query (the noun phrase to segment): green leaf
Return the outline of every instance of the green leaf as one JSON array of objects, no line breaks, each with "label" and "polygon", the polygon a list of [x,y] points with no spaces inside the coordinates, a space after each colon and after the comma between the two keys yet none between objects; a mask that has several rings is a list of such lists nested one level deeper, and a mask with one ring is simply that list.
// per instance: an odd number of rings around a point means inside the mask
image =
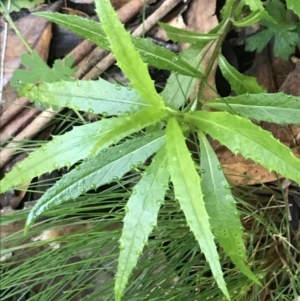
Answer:
[{"label": "green leaf", "polygon": [[277,20],[273,18],[269,14],[264,8],[262,4],[261,0],[245,0],[245,4],[249,6],[252,12],[253,11],[260,11],[261,14],[265,19],[270,21],[276,23]]},{"label": "green leaf", "polygon": [[293,10],[300,18],[300,2],[297,0],[286,0],[287,5],[288,9],[289,9]]},{"label": "green leaf", "polygon": [[230,186],[226,179],[222,170],[222,167],[214,151],[203,133],[199,132],[198,134],[200,143],[201,159],[202,179],[201,185],[207,212],[211,218],[210,221],[213,232],[220,243],[233,262],[245,275],[258,284],[259,282],[248,266],[245,265],[246,253],[243,238],[243,229],[236,206],[236,203],[231,193]]},{"label": "green leaf", "polygon": [[71,199],[74,199],[84,192],[97,188],[102,185],[110,182],[121,177],[131,169],[132,165],[143,162],[163,145],[165,141],[165,136],[163,130],[149,135],[129,140],[117,146],[108,148],[107,152],[102,152],[96,156],[83,162],[74,169],[65,175],[44,194],[30,212],[27,219],[26,225],[27,229],[33,223],[35,219],[46,211]]},{"label": "green leaf", "polygon": [[125,137],[146,127],[158,121],[166,113],[153,109],[146,109],[139,112],[134,115],[115,118],[105,119],[94,123],[72,128],[73,130],[63,135],[55,137],[49,142],[30,154],[29,157],[20,163],[0,181],[0,193],[8,190],[43,174],[66,166],[68,168],[78,161],[87,157],[92,154],[96,154],[101,150],[111,145],[116,143]]},{"label": "green leaf", "polygon": [[210,220],[204,204],[200,183],[200,178],[195,168],[195,166],[190,153],[185,143],[185,139],[179,126],[175,118],[170,118],[167,126],[166,135],[166,144],[168,156],[168,163],[171,179],[174,186],[175,196],[178,200],[181,207],[185,215],[188,225],[195,236],[211,268],[212,272],[219,287],[227,298],[230,299],[223,276],[222,270],[220,265],[219,258],[210,225]]},{"label": "green leaf", "polygon": [[[288,60],[290,55],[295,52],[295,48],[300,42],[299,34],[295,32],[292,32],[290,28],[291,28],[290,25],[283,25],[285,26],[281,26],[281,30],[276,30],[275,32],[274,53],[276,57],[277,57],[281,56],[284,60]],[[296,29],[296,26],[293,28]]]},{"label": "green leaf", "polygon": [[92,156],[97,152],[99,147],[103,148],[103,145],[107,145],[107,143],[114,144],[123,138],[133,133],[143,129],[158,122],[167,115],[167,112],[163,110],[159,110],[154,108],[148,108],[138,112],[133,115],[127,116],[125,122],[117,123],[111,128],[110,132],[105,135],[106,136],[101,136],[91,153]]},{"label": "green leaf", "polygon": [[254,11],[252,12],[246,17],[240,20],[235,21],[234,19],[233,24],[238,27],[245,27],[250,26],[254,24],[259,22],[262,18],[262,16],[261,11],[257,10],[259,11]]},{"label": "green leaf", "polygon": [[222,18],[223,20],[227,18],[231,15],[233,6],[236,2],[236,0],[226,0],[226,2],[223,7],[221,11],[222,15]]},{"label": "green leaf", "polygon": [[[201,72],[192,67],[180,58],[179,55],[173,53],[165,48],[158,46],[146,39],[135,37],[131,37],[132,41],[139,52],[143,60],[148,64],[155,67],[172,71],[191,76],[198,77],[202,76]],[[103,49],[110,50],[109,43],[100,23],[95,21],[73,15],[67,15],[56,13],[42,12],[40,13],[35,13],[34,15],[42,17],[50,21],[66,28],[78,35],[86,38],[98,46]]]},{"label": "green leaf", "polygon": [[277,140],[268,132],[255,125],[245,118],[223,112],[211,112],[200,111],[196,112],[192,112],[185,115],[185,121],[193,124],[203,131],[207,133],[222,144],[229,148],[236,156],[240,152],[246,159],[250,158],[255,162],[264,166],[270,171],[274,171],[280,173],[285,177],[294,181],[300,184],[300,160],[295,157],[290,149]]},{"label": "green leaf", "polygon": [[163,47],[158,46],[152,42],[148,39],[136,37],[132,37],[132,40],[136,48],[139,52],[143,60],[149,65],[154,66],[160,69],[164,69],[172,71],[177,73],[194,77],[200,78],[204,75],[198,70],[181,58],[181,56],[170,51]]},{"label": "green leaf", "polygon": [[166,167],[166,157],[165,150],[163,147],[154,158],[151,164],[146,170],[138,184],[133,188],[133,192],[126,206],[126,212],[122,234],[120,241],[120,253],[118,261],[118,266],[115,285],[115,300],[117,301],[121,300],[125,287],[132,272],[137,263],[139,256],[142,254],[143,248],[147,243],[149,235],[157,224],[158,211],[164,200],[167,187],[168,189],[169,175]]},{"label": "green leaf", "polygon": [[22,88],[26,83],[34,84],[38,82],[44,82],[51,83],[63,80],[68,81],[72,81],[71,77],[73,76],[76,71],[76,68],[71,68],[73,63],[73,57],[67,57],[64,61],[56,60],[52,69],[42,60],[37,52],[33,51],[31,55],[26,53],[22,55],[21,60],[22,64],[26,67],[30,68],[30,70],[25,70],[19,69],[15,70],[11,82],[12,86],[16,86],[18,90]]},{"label": "green leaf", "polygon": [[[189,97],[195,89],[195,85],[197,81],[197,78],[191,77],[189,76],[172,73],[168,79],[165,87],[161,94],[164,100],[167,105],[173,108],[178,109],[184,105]],[[195,47],[190,47],[181,54],[182,59],[186,60],[190,64],[194,66],[199,66],[201,61],[203,57],[201,52]]]},{"label": "green leaf", "polygon": [[214,41],[218,39],[220,36],[219,34],[209,34],[211,33],[203,34],[199,33],[195,31],[193,31],[182,29],[177,28],[163,23],[159,23],[160,27],[162,27],[166,32],[168,36],[172,41],[182,43],[200,44],[202,46],[206,43],[210,41]]},{"label": "green leaf", "polygon": [[153,106],[158,107],[163,107],[165,106],[162,98],[156,91],[153,80],[150,77],[147,65],[142,60],[138,52],[132,43],[130,35],[118,18],[117,14],[109,1],[105,1],[95,0],[96,7],[96,11],[101,21],[102,27],[109,41],[111,50],[117,60],[117,64],[125,74],[131,82],[132,86],[136,89],[143,99]]},{"label": "green leaf", "polygon": [[[44,0],[29,0],[31,1],[25,0],[12,0],[14,1],[9,1],[10,5],[10,11],[8,12],[18,12],[22,9],[24,8],[28,8],[29,9],[34,7],[45,2]],[[2,0],[3,4],[7,9],[8,6],[8,0]],[[2,10],[0,7],[0,12],[2,12]]]},{"label": "green leaf", "polygon": [[257,33],[251,37],[246,40],[246,48],[244,48],[248,51],[256,51],[261,52],[273,37],[273,34],[271,30],[267,28],[268,29],[262,30],[263,31]]},{"label": "green leaf", "polygon": [[84,81],[68,82],[46,83],[42,83],[37,86],[31,85],[24,86],[20,91],[20,96],[25,96],[36,102],[37,105],[44,104],[57,107],[66,107],[95,114],[103,114],[104,116],[122,114],[129,112],[135,112],[141,109],[150,106],[144,102],[135,90],[131,88],[113,84],[100,78],[96,81]]},{"label": "green leaf", "polygon": [[205,103],[205,106],[222,111],[226,111],[230,113],[234,112],[239,115],[255,119],[254,120],[271,122],[283,125],[284,124],[300,124],[300,97],[288,95],[284,93],[277,93],[273,94],[265,93],[260,93],[262,94],[243,95],[232,97],[228,97],[221,99],[216,99]]},{"label": "green leaf", "polygon": [[246,76],[240,73],[233,67],[228,63],[225,57],[221,54],[220,54],[218,58],[218,63],[220,68],[223,75],[228,81],[230,83],[231,87],[236,93],[238,95],[248,93],[254,94],[256,93],[260,93],[264,92],[264,90],[257,82],[256,77]]},{"label": "green leaf", "polygon": [[[283,3],[279,0],[271,0],[273,1],[268,1],[266,7],[266,11],[276,20],[278,24],[287,24],[289,20],[290,21],[293,21],[287,19],[287,12],[285,4]],[[274,24],[268,24],[271,26],[273,25],[274,27]]]},{"label": "green leaf", "polygon": [[284,59],[287,60],[291,54],[295,52],[295,48],[300,42],[299,34],[296,31],[297,26],[294,21],[290,16],[282,2],[278,0],[272,0],[267,3],[266,10],[276,23],[265,16],[260,23],[266,27],[266,29],[259,33],[247,39],[246,51],[247,50],[253,51],[257,49],[260,52],[271,38],[274,38],[274,52],[275,56],[280,56]]}]

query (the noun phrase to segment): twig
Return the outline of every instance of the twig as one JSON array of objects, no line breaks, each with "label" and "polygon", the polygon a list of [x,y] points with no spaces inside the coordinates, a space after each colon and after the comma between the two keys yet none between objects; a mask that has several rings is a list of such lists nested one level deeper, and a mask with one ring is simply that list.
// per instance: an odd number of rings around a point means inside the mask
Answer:
[{"label": "twig", "polygon": [[53,118],[55,116],[61,111],[63,110],[63,108],[58,111],[55,111],[51,109],[49,109],[40,113],[31,123],[12,140],[5,148],[5,149],[0,152],[0,168],[2,168],[10,159],[12,155],[16,152],[16,148],[25,143],[24,139],[28,139],[31,138],[40,131],[40,129],[48,124]]},{"label": "twig", "polygon": [[17,99],[7,108],[5,110],[1,115],[0,122],[0,128],[1,128],[7,124],[12,119],[24,110],[27,105],[28,107],[29,102],[28,98],[22,97]]},{"label": "twig", "polygon": [[4,144],[5,143],[15,135],[18,131],[32,120],[34,116],[38,114],[41,111],[33,106],[32,108],[22,111],[22,113],[18,115],[16,119],[14,119],[4,127],[2,129],[1,127],[0,136],[0,145]]}]

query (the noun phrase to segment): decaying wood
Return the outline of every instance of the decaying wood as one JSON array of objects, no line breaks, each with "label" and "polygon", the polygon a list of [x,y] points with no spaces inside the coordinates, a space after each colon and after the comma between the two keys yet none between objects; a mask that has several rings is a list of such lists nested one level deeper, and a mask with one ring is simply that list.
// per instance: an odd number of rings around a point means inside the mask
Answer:
[{"label": "decaying wood", "polygon": [[58,111],[55,111],[51,109],[46,110],[42,112],[24,129],[0,152],[0,168],[2,168],[9,161],[11,157],[16,151],[16,147],[19,147],[26,142],[23,141],[23,139],[30,139],[40,131],[40,129],[44,127],[51,122],[51,121],[57,114],[63,110],[63,108]]},{"label": "decaying wood", "polygon": [[4,144],[5,143],[10,139],[16,135],[22,128],[30,122],[32,121],[32,119],[40,113],[40,110],[34,107],[32,107],[32,108],[24,110],[19,114],[17,118],[14,119],[3,127],[1,127],[0,132],[0,145]]}]

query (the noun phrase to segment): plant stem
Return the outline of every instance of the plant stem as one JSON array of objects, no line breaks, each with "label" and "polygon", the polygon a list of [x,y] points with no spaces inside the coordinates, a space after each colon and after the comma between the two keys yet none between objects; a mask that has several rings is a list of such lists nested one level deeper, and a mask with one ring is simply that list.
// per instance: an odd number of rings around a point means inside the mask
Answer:
[{"label": "plant stem", "polygon": [[[231,28],[232,24],[231,20],[233,15],[234,15],[235,9],[238,3],[238,1],[236,1],[234,5],[230,15],[224,22],[224,24],[220,30],[222,32],[219,38],[216,43],[216,45],[213,52],[211,57],[205,70],[203,79],[201,79],[197,97],[198,99],[197,109],[201,109],[202,104],[201,103],[200,99],[202,98],[204,91],[206,84],[207,86],[207,81],[215,62],[219,54],[219,52],[226,37]],[[216,42],[211,42],[214,43]]]}]

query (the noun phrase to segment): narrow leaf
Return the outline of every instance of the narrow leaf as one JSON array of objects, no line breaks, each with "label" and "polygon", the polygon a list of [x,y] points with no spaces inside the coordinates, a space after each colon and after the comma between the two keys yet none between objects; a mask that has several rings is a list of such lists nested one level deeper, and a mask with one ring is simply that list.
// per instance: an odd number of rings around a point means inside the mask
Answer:
[{"label": "narrow leaf", "polygon": [[142,60],[138,52],[132,42],[130,35],[118,18],[117,14],[109,1],[103,1],[99,0],[95,1],[97,14],[101,20],[102,27],[109,41],[111,50],[117,60],[117,64],[125,74],[131,82],[132,86],[136,89],[143,99],[153,106],[160,107],[164,107],[164,103],[160,95],[156,91],[153,80],[150,77],[147,65]]},{"label": "narrow leaf", "polygon": [[211,33],[203,34],[199,33],[199,32],[182,29],[171,26],[167,24],[161,23],[159,23],[160,27],[161,27],[166,31],[168,36],[172,41],[182,43],[200,44],[202,47],[204,42],[205,43],[210,41],[214,41],[218,39],[220,35],[216,34],[209,34]]},{"label": "narrow leaf", "polygon": [[264,90],[257,82],[256,77],[246,76],[240,73],[232,66],[228,63],[225,57],[221,54],[220,54],[218,58],[218,60],[219,66],[223,75],[228,81],[230,83],[231,87],[238,95],[248,93],[254,94],[256,93],[260,93],[264,92]]},{"label": "narrow leaf", "polygon": [[211,112],[200,111],[187,114],[185,116],[186,121],[195,125],[202,131],[207,133],[231,150],[235,154],[241,153],[246,159],[250,158],[255,162],[264,166],[270,171],[275,171],[287,178],[293,180],[298,183],[300,183],[300,160],[295,157],[291,150],[273,137],[269,132],[262,129],[245,118],[223,112]]},{"label": "narrow leaf", "polygon": [[221,11],[222,18],[223,20],[231,16],[232,12],[232,9],[236,2],[236,0],[226,0],[226,2],[223,7]]},{"label": "narrow leaf", "polygon": [[262,15],[260,11],[259,10],[251,12],[247,17],[246,17],[240,20],[234,21],[233,22],[234,25],[238,27],[245,27],[250,26],[254,24],[259,22],[262,18]]},{"label": "narrow leaf", "polygon": [[193,77],[200,78],[204,75],[200,71],[193,67],[183,59],[182,59],[180,55],[172,52],[163,47],[158,46],[152,42],[148,39],[137,37],[132,37],[132,40],[136,48],[139,52],[144,62],[151,66],[154,66],[160,69],[164,69],[169,70],[175,72],[179,74],[187,75]]},{"label": "narrow leaf", "polygon": [[104,116],[122,114],[129,112],[135,112],[150,105],[146,104],[134,89],[113,84],[100,78],[99,80],[95,81],[58,82],[56,83],[42,83],[36,86],[31,85],[27,85],[22,88],[20,92],[20,96],[25,96],[36,102],[37,105],[45,104],[57,107],[66,107],[87,112],[93,114],[103,114]]},{"label": "narrow leaf", "polygon": [[284,124],[300,124],[300,97],[288,95],[284,93],[276,93],[272,94],[268,93],[261,93],[252,95],[246,94],[233,97],[227,97],[223,99],[216,99],[205,103],[205,106],[222,111],[226,111],[230,113],[234,112],[239,115],[255,119],[254,120],[271,122],[283,125]]},{"label": "narrow leaf", "polygon": [[103,145],[107,145],[107,143],[111,144],[115,144],[123,138],[148,126],[155,124],[167,115],[166,111],[153,108],[149,108],[140,111],[132,115],[126,117],[126,121],[121,123],[117,123],[111,128],[110,132],[105,135],[100,137],[100,138],[93,149],[90,155],[94,155],[96,151],[97,153],[99,147],[103,149]]},{"label": "narrow leaf", "polygon": [[[162,69],[164,69],[183,74],[196,77],[202,76],[202,74],[190,65],[183,61],[177,54],[173,53],[165,48],[159,46],[146,39],[135,37],[131,37],[132,41],[137,49],[140,53],[143,61],[152,66]],[[74,15],[66,15],[57,13],[43,12],[39,12],[34,14],[66,28],[78,35],[84,37],[103,49],[110,50],[109,43],[100,23],[86,18],[82,18]]]},{"label": "narrow leaf", "polygon": [[[167,83],[164,89],[161,94],[164,100],[167,105],[173,108],[178,109],[184,105],[192,93],[195,88],[195,85],[197,81],[197,78],[192,77],[180,74],[172,73],[168,79]],[[183,59],[190,64],[198,68],[203,57],[201,52],[195,47],[190,47],[185,51],[181,54],[182,60]]]},{"label": "narrow leaf", "polygon": [[168,163],[171,179],[174,186],[175,194],[185,215],[188,225],[195,236],[211,268],[213,274],[219,287],[228,299],[230,299],[223,276],[216,247],[210,225],[210,220],[204,204],[202,190],[201,192],[200,178],[195,168],[195,166],[190,153],[185,143],[185,139],[179,126],[175,118],[171,118],[168,123],[166,133],[166,142],[168,157]]},{"label": "narrow leaf", "polygon": [[248,277],[255,282],[259,284],[259,282],[246,264],[245,266],[246,253],[244,245],[242,225],[239,216],[234,199],[231,193],[230,186],[226,179],[222,170],[222,167],[214,151],[203,133],[199,132],[199,136],[201,156],[201,169],[203,169],[201,186],[203,191],[205,204],[208,214],[211,218],[210,221],[213,232],[220,243],[235,265]]},{"label": "narrow leaf", "polygon": [[133,189],[132,197],[131,195],[126,206],[126,212],[127,212],[123,221],[124,225],[122,235],[120,239],[120,252],[116,277],[115,288],[115,300],[118,301],[120,300],[131,273],[137,263],[138,259],[142,252],[143,248],[147,243],[149,235],[157,224],[158,211],[163,202],[165,196],[165,192],[168,187],[169,175],[166,166],[166,155],[163,147],[154,158],[151,164],[146,170],[140,181]]},{"label": "narrow leaf", "polygon": [[108,148],[107,152],[102,152],[96,156],[83,162],[70,172],[66,174],[41,197],[36,205],[31,210],[26,223],[26,227],[30,226],[38,216],[42,215],[46,211],[71,199],[74,199],[84,192],[91,189],[95,189],[102,185],[110,182],[121,177],[131,169],[132,165],[135,165],[139,162],[143,162],[156,151],[160,148],[165,141],[165,136],[163,131],[129,140],[117,146]]},{"label": "narrow leaf", "polygon": [[94,155],[101,150],[113,144],[115,144],[125,137],[146,127],[158,121],[166,113],[153,109],[146,109],[139,112],[134,115],[115,118],[105,119],[94,123],[72,128],[73,130],[63,135],[55,137],[49,142],[30,154],[29,157],[20,163],[0,181],[0,193],[8,190],[43,174],[65,166],[69,167],[78,161],[87,157],[92,154]]}]

